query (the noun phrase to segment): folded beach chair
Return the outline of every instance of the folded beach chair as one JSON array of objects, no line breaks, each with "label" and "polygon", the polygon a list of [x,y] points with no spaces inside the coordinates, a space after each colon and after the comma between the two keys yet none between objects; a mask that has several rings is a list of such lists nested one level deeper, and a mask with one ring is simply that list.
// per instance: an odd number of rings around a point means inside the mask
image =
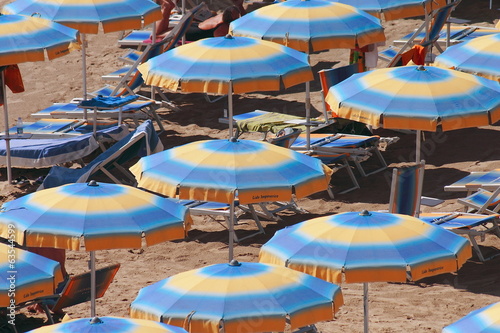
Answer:
[{"label": "folded beach chair", "polygon": [[[447,22],[452,12],[461,0],[456,0],[438,9],[434,10],[431,14],[427,16],[424,22],[408,39],[389,62],[387,67],[406,65],[410,60],[417,65],[423,65],[426,61],[427,54],[429,49],[434,46],[442,53],[443,50],[437,41],[439,40],[442,29]],[[429,29],[424,34],[424,36],[418,44],[414,45],[416,37],[429,25]],[[430,58],[428,62],[433,62]]]},{"label": "folded beach chair", "polygon": [[[89,178],[99,172],[103,173],[117,184],[121,184],[124,180],[119,180],[117,170],[125,177],[125,182],[135,184],[135,177],[121,165],[135,157],[141,157],[163,150],[163,146],[155,131],[151,121],[147,120],[133,131],[106,150],[98,156],[90,163],[79,169],[67,168],[60,166],[53,166],[38,189],[39,190],[58,186],[71,183],[83,182],[87,182]],[[114,170],[112,174],[110,170]]]},{"label": "folded beach chair", "polygon": [[323,104],[323,115],[325,118],[336,118],[339,116],[333,112],[330,106],[326,103],[325,99],[330,87],[334,86],[335,84],[339,83],[348,78],[352,75],[359,72],[359,64],[350,64],[350,65],[338,67],[336,68],[326,69],[318,71],[319,78],[321,86],[321,93]]}]

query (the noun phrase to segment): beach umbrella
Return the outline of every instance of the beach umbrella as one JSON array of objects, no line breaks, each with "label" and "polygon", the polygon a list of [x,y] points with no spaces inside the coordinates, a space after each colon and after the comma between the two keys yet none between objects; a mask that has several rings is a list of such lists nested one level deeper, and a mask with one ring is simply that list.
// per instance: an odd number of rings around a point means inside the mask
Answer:
[{"label": "beach umbrella", "polygon": [[287,47],[270,42],[243,37],[233,37],[229,35],[224,37],[216,37],[203,39],[177,47],[149,60],[137,67],[139,71],[143,74],[146,84],[166,88],[175,92],[179,88],[184,92],[195,92],[221,94],[228,94],[229,128],[231,137],[233,133],[233,110],[232,93],[237,94],[256,91],[275,91],[314,79],[309,63],[307,55]]},{"label": "beach umbrella", "polygon": [[500,332],[500,302],[497,302],[477,310],[474,310],[464,317],[453,323],[443,328],[442,333],[496,333]]},{"label": "beach umbrella", "polygon": [[500,82],[500,32],[486,36],[474,38],[468,41],[455,45],[449,47],[441,54],[437,56],[433,65],[442,68],[449,68],[478,75],[486,78]]},{"label": "beach umbrella", "polygon": [[387,21],[424,15],[428,13],[430,8],[439,8],[446,5],[447,1],[445,0],[366,0],[334,0],[337,2],[343,3],[364,11],[376,17],[381,18],[383,13],[383,18]]},{"label": "beach umbrella", "polygon": [[95,316],[95,251],[107,249],[140,248],[144,240],[148,246],[171,240],[184,238],[191,223],[187,208],[169,199],[152,194],[130,186],[93,182],[85,183],[74,183],[35,192],[5,203],[0,214],[0,237],[7,237],[10,225],[14,226],[16,243],[32,247],[47,247],[74,250],[84,249],[91,252],[91,317]]},{"label": "beach umbrella", "polygon": [[[353,49],[376,43],[385,41],[385,36],[379,19],[351,6],[335,2],[319,0],[302,0],[298,1],[286,1],[262,7],[239,18],[230,24],[230,33],[236,36],[252,37],[275,42],[309,54],[315,52],[338,48]],[[309,150],[310,140],[310,83],[306,80],[305,92],[307,150]]]},{"label": "beach umbrella", "polygon": [[292,330],[324,320],[332,320],[335,314],[343,303],[342,293],[338,286],[306,274],[280,266],[257,263],[240,263],[234,260],[227,264],[216,264],[180,273],[141,289],[137,297],[131,304],[131,317],[159,321],[183,327],[190,332],[219,333],[221,326],[223,332],[283,332],[288,320]]},{"label": "beach umbrella", "polygon": [[364,283],[365,332],[368,332],[368,282],[399,282],[414,281],[430,276],[457,271],[472,254],[469,242],[464,238],[437,226],[432,225],[411,216],[378,212],[365,212],[349,212],[312,219],[277,231],[269,241],[263,245],[259,254],[259,262],[282,265],[320,278],[333,283]]},{"label": "beach umbrella", "polygon": [[162,18],[161,9],[155,2],[148,0],[101,0],[97,1],[93,0],[17,0],[3,7],[2,12],[9,14],[17,14],[30,16],[35,15],[48,20],[56,22],[80,31],[82,39],[82,58],[83,98],[87,100],[86,65],[86,48],[87,44],[85,40],[86,34],[97,34],[101,25],[104,33],[108,33],[133,29],[139,29],[144,26],[151,24]]},{"label": "beach umbrella", "polygon": [[[16,247],[12,241],[7,244],[0,243],[0,258],[2,259],[0,263],[0,307],[12,309],[17,305],[37,298],[54,294],[58,284],[63,281],[63,276],[60,265],[57,261],[52,260],[42,256]],[[11,226],[11,231],[14,231],[13,226]]]},{"label": "beach umbrella", "polygon": [[99,317],[75,319],[53,325],[42,327],[29,331],[29,333],[104,333],[108,332],[131,333],[187,333],[183,328],[147,320],[124,318],[118,317],[106,316],[104,317]]},{"label": "beach umbrella", "polygon": [[421,131],[435,131],[439,129],[445,131],[464,128],[490,125],[500,120],[500,85],[496,82],[467,73],[434,67],[414,66],[405,66],[401,67],[385,68],[356,74],[330,88],[325,100],[339,117],[359,121],[377,128],[417,130],[417,137],[416,160],[420,162],[420,141]]},{"label": "beach umbrella", "polygon": [[324,190],[328,188],[332,170],[313,157],[271,144],[264,141],[238,140],[234,139],[228,140],[206,140],[193,142],[141,158],[130,170],[136,178],[138,186],[169,197],[225,203],[230,204],[229,259],[232,259],[234,212],[234,203],[236,199],[242,204],[276,201],[291,201],[293,193],[299,198]]},{"label": "beach umbrella", "polygon": [[1,94],[3,98],[4,118],[5,134],[2,138],[6,140],[6,148],[7,178],[10,185],[12,178],[10,151],[9,121],[8,108],[5,83],[5,68],[2,67],[26,62],[50,60],[66,55],[72,50],[79,48],[79,35],[78,31],[66,27],[49,21],[34,17],[28,17],[17,15],[0,15],[0,59],[1,85]]}]

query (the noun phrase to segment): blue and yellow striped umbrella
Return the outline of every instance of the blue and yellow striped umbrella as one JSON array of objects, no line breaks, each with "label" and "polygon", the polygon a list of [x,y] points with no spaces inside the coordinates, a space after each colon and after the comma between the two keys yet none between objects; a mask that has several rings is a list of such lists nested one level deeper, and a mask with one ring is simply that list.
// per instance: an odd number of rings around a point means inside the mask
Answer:
[{"label": "blue and yellow striped umbrella", "polygon": [[233,261],[228,264],[216,264],[178,274],[141,289],[138,296],[131,304],[131,317],[159,321],[183,327],[190,332],[218,333],[221,326],[224,332],[267,332],[284,331],[288,319],[292,330],[324,320],[331,320],[343,302],[342,293],[338,286],[309,275],[278,266],[258,263],[240,263]]},{"label": "blue and yellow striped umbrella", "polygon": [[349,78],[330,88],[325,100],[339,117],[353,120],[377,127],[392,129],[402,129],[436,131],[440,126],[443,131],[463,128],[490,125],[500,120],[500,85],[496,82],[467,73],[434,67],[412,66],[378,69],[353,75]]},{"label": "blue and yellow striped umbrella", "polygon": [[162,18],[161,9],[155,2],[148,0],[101,0],[97,1],[93,0],[17,0],[4,6],[1,12],[7,14],[17,14],[29,16],[36,15],[48,20],[53,21],[78,30],[82,33],[98,34],[99,28],[100,23],[105,33],[140,28],[144,25],[150,24]]},{"label": "blue and yellow striped umbrella", "polygon": [[138,182],[138,186],[170,197],[227,203],[232,204],[236,198],[244,204],[273,201],[290,201],[293,194],[300,198],[327,189],[332,170],[315,158],[261,141],[234,140],[204,140],[190,143],[141,158],[130,170],[135,176]]},{"label": "blue and yellow striped umbrella", "polygon": [[39,297],[53,295],[58,284],[63,281],[63,277],[60,265],[57,261],[51,260],[37,254],[14,247],[10,245],[0,243],[0,307],[7,307],[23,303]]},{"label": "blue and yellow striped umbrella", "polygon": [[[228,35],[224,37],[207,38],[175,48],[151,59],[137,68],[143,74],[146,84],[162,87],[175,91],[179,86],[183,92],[199,92],[219,94],[227,94],[233,92],[237,94],[258,91],[278,91],[282,85],[286,88],[314,79],[309,63],[307,55],[292,49],[274,43],[243,37],[234,37]],[[231,81],[232,90],[228,89]]]},{"label": "blue and yellow striped umbrella", "polygon": [[378,212],[362,212],[350,212],[312,219],[278,231],[261,249],[259,256],[261,262],[278,264],[310,274],[334,283],[375,282],[379,281],[396,282],[407,282],[407,273],[415,281],[430,276],[457,271],[472,254],[468,240],[438,226],[434,226],[411,216]]},{"label": "blue and yellow striped umbrella", "polygon": [[124,318],[118,317],[106,316],[104,317],[99,317],[75,319],[53,325],[46,326],[29,331],[29,333],[105,333],[109,332],[118,333],[187,333],[183,328],[147,320]]},{"label": "blue and yellow striped umbrella", "polygon": [[73,50],[79,49],[79,33],[78,31],[50,21],[35,17],[28,17],[20,15],[0,15],[0,66],[17,64],[26,62],[43,61],[47,58],[51,60],[66,55]]},{"label": "blue and yellow striped umbrella", "polygon": [[442,333],[500,333],[500,302],[497,302],[477,310],[472,311],[467,315],[455,322],[443,328]]},{"label": "blue and yellow striped umbrella", "polygon": [[468,240],[443,228],[426,223],[412,216],[377,212],[350,212],[312,219],[280,230],[260,249],[259,262],[282,265],[309,274],[334,283],[351,283],[364,282],[364,332],[368,332],[368,282],[405,282],[409,280],[415,281],[430,276],[457,271],[472,254],[471,247]]},{"label": "blue and yellow striped umbrella", "polygon": [[445,50],[442,54],[438,55],[435,60],[434,65],[438,67],[449,68],[478,75],[486,78],[500,82],[500,32],[486,36],[474,38],[466,42],[451,46]]},{"label": "blue and yellow striped umbrella", "polygon": [[271,41],[288,46],[294,49],[308,53],[337,48],[343,48],[352,49],[374,43],[385,41],[385,36],[379,20],[363,11],[348,5],[322,0],[298,0],[277,3],[260,8],[245,15],[231,23],[230,30],[234,35],[258,38]]},{"label": "blue and yellow striped umbrella", "polygon": [[184,238],[191,223],[190,217],[187,213],[187,208],[169,199],[152,194],[130,186],[92,182],[88,183],[75,183],[34,192],[4,204],[0,213],[0,236],[7,239],[9,223],[14,226],[16,242],[26,246],[59,248],[73,250],[79,250],[82,244],[87,251],[123,248],[140,248],[143,237],[148,245],[153,245],[164,241]]},{"label": "blue and yellow striped umbrella", "polygon": [[335,0],[338,2],[343,3],[364,11],[376,17],[381,18],[383,13],[385,21],[393,20],[418,16],[422,16],[433,9],[442,7],[447,4],[446,0],[366,0]]}]

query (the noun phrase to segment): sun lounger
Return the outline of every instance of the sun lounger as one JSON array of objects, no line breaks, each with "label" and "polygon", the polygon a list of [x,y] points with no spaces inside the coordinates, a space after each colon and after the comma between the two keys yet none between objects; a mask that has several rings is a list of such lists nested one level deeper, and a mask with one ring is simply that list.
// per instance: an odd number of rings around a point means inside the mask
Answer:
[{"label": "sun lounger", "polygon": [[[319,155],[340,154],[346,154],[349,160],[355,164],[358,170],[363,177],[379,172],[387,168],[386,162],[378,148],[379,136],[365,136],[340,133],[336,134],[329,134],[311,133],[310,140],[310,147],[313,152]],[[368,173],[366,173],[361,164],[361,162],[370,158],[374,153],[380,164],[379,168]],[[301,134],[292,145],[290,149],[301,151],[306,150],[306,136]]]},{"label": "sun lounger", "polygon": [[444,191],[456,191],[463,192],[467,191],[467,196],[468,196],[481,187],[481,185],[496,182],[500,183],[500,169],[495,169],[488,172],[473,172],[466,176],[451,184],[444,187]]},{"label": "sun lounger", "polygon": [[475,251],[479,259],[483,261],[490,259],[500,254],[499,252],[496,255],[485,258],[477,243],[476,237],[480,237],[483,242],[487,233],[492,233],[500,238],[500,229],[498,223],[499,215],[491,215],[473,214],[460,212],[450,212],[446,213],[442,212],[438,212],[434,213],[424,213],[420,214],[419,218],[426,222],[434,224],[456,233],[468,236]]},{"label": "sun lounger", "polygon": [[122,164],[135,157],[141,157],[163,150],[163,146],[155,131],[151,121],[147,120],[135,130],[114,144],[102,153],[91,162],[80,169],[68,168],[60,166],[53,166],[38,189],[50,188],[70,183],[87,182],[91,176],[101,171],[114,182],[120,185],[124,180],[118,179],[118,172],[114,171],[112,174],[110,170],[118,170],[125,178],[126,182],[135,184],[135,178]]},{"label": "sun lounger", "polygon": [[[72,137],[93,132],[93,121],[87,121],[80,119],[58,119],[50,118],[48,119],[40,119],[34,122],[24,122],[25,126],[23,128],[23,133],[31,135],[30,139],[39,139],[62,138]],[[96,123],[96,130],[103,130],[118,126],[118,121],[111,121],[101,120]],[[17,127],[13,127],[9,129],[9,134],[16,134]],[[116,140],[116,136],[112,139]]]},{"label": "sun lounger", "polygon": [[[70,276],[61,292],[50,296],[42,297],[36,299],[30,302],[23,304],[19,307],[24,307],[39,303],[43,308],[50,324],[54,324],[54,320],[50,312],[57,313],[62,311],[62,310],[71,306],[87,302],[91,300],[90,290],[91,272]],[[96,284],[96,299],[103,297],[114,278],[121,264],[114,264],[96,270],[95,274]]]}]

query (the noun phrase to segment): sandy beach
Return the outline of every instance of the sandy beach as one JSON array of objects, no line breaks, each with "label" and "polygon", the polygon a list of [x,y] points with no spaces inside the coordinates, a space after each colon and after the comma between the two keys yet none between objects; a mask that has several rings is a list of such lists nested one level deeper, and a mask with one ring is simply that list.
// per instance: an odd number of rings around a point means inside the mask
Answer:
[{"label": "sandy beach", "polygon": [[[500,300],[500,256],[482,263],[475,254],[456,274],[445,274],[411,283],[370,283],[370,332],[441,332],[442,328],[464,316],[469,312]],[[164,243],[138,250],[110,250],[97,252],[97,266],[101,267],[120,262],[121,267],[105,296],[97,301],[97,314],[128,317],[130,304],[135,298],[140,288],[180,272],[213,264],[226,262],[228,257],[227,230],[209,217],[194,216],[194,225],[186,239]],[[435,207],[421,207],[424,212],[461,210],[456,199],[465,196],[466,192],[445,192],[443,187],[474,171],[486,171],[500,167],[500,149],[496,142],[500,135],[498,125],[437,133],[425,132],[422,158],[426,160],[423,195],[443,199],[443,203]],[[391,168],[401,163],[414,160],[415,135],[375,128],[374,133],[383,137],[400,137],[399,141],[391,145],[382,153],[389,166],[388,170],[363,178],[357,174],[361,189],[344,194],[336,194],[333,200],[324,191],[298,201],[298,205],[309,213],[297,214],[287,211],[279,213],[282,221],[262,221],[266,233],[243,241],[235,247],[235,258],[240,261],[256,262],[260,247],[279,229],[311,218],[350,211],[387,209],[390,191]],[[19,94],[7,93],[11,124],[19,115],[26,121],[35,121],[29,115],[56,102],[67,102],[73,98],[82,96],[81,52],[74,52],[70,55],[51,61],[19,64],[27,91]],[[166,149],[196,140],[228,138],[227,125],[217,122],[222,117],[225,100],[208,104],[202,94],[167,92],[167,97],[181,110],[177,112],[165,107],[157,109],[166,130],[160,137]],[[118,58],[125,50],[118,47],[117,42],[120,33],[88,35],[87,70],[89,92],[98,89],[105,83],[100,76],[124,65]],[[243,113],[257,109],[304,115],[304,84],[277,92],[245,94],[233,97],[235,113]],[[317,323],[320,332],[363,332],[362,284],[341,284],[345,302],[334,321]],[[498,0],[493,0],[493,10],[488,9],[490,0],[463,0],[451,16],[470,20],[470,24],[491,27],[496,24],[500,15]],[[318,70],[347,64],[348,50],[332,50],[310,55],[316,81],[311,82],[313,116],[319,115],[322,109],[320,86],[317,76]],[[13,177],[26,176],[33,184],[21,189],[7,184],[4,166],[0,171],[0,202],[6,202],[36,190],[35,178],[48,173],[49,169],[13,169]],[[388,46],[394,40],[410,32],[421,24],[422,17],[383,22]],[[20,333],[46,324],[46,316],[21,310],[16,320]],[[87,271],[88,252],[68,251],[66,268],[71,275]],[[490,235],[479,245],[486,254],[500,253],[500,238]],[[86,303],[65,309],[70,318],[89,317],[91,304]],[[348,179],[342,170],[331,176],[335,191],[348,184]],[[248,216],[235,228],[242,235],[256,228]],[[228,5],[230,1],[214,0],[208,4],[211,9],[218,10]],[[261,134],[244,134],[242,138],[261,139]],[[368,160],[366,168],[375,167]],[[2,6],[9,1],[0,0]]]}]

